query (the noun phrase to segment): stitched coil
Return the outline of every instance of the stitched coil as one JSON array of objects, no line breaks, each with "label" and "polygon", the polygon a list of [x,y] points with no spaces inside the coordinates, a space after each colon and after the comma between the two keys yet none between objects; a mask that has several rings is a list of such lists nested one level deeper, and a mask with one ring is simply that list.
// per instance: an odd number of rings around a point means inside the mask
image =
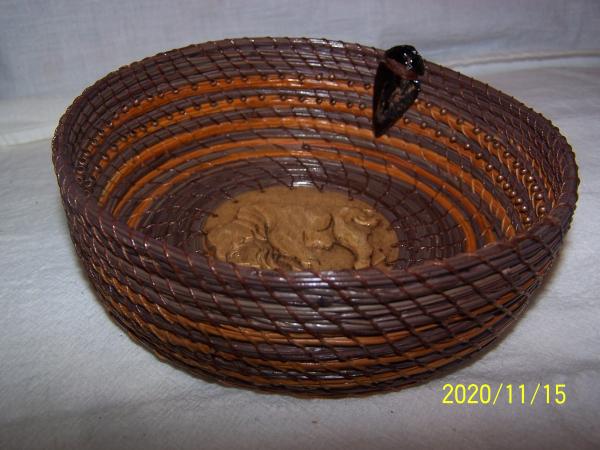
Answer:
[{"label": "stitched coil", "polygon": [[[577,198],[578,176],[573,152],[563,136],[548,120],[509,96],[461,74],[427,61],[419,99],[387,134],[375,140],[371,130],[372,83],[382,50],[360,45],[321,39],[289,38],[246,38],[206,43],[166,52],[123,67],[98,81],[73,102],[61,120],[53,139],[53,161],[74,246],[106,310],[131,336],[162,358],[199,375],[228,384],[302,395],[335,396],[387,390],[419,382],[445,368],[455,366],[491,343],[518,317],[552,265],[571,221]],[[368,203],[388,218],[398,237],[399,258],[392,268],[315,272],[262,271],[217,261],[195,244],[202,235],[203,222],[219,204],[241,193],[277,185],[335,190]]]}]

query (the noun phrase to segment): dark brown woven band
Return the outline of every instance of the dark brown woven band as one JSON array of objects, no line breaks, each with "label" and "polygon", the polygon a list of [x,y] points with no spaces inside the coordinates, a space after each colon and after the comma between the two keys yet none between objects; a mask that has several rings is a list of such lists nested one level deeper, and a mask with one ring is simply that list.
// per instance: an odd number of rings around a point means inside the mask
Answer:
[{"label": "dark brown woven band", "polygon": [[[97,82],[76,99],[61,120],[53,142],[53,159],[73,241],[79,255],[107,310],[130,334],[161,357],[197,373],[223,382],[269,390],[312,395],[340,395],[376,391],[412,384],[461,361],[489,344],[518,316],[552,264],[571,221],[577,197],[577,169],[571,147],[550,122],[517,101],[481,83],[427,61],[419,99],[384,137],[374,140],[371,129],[372,82],[382,51],[368,47],[320,39],[258,38],[212,42],[163,53],[119,69]],[[236,194],[275,185],[307,186],[340,191],[371,204],[389,219],[398,235],[400,260],[391,271],[285,272],[263,271],[231,265],[208,258],[196,245],[205,219],[218,204]]]}]

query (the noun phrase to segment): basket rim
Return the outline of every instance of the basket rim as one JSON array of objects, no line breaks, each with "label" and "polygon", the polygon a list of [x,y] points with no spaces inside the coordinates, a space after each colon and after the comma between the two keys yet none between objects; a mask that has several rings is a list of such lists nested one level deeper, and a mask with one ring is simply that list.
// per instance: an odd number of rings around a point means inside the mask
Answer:
[{"label": "basket rim", "polygon": [[383,270],[371,267],[363,269],[286,271],[281,269],[261,269],[220,261],[210,255],[189,252],[184,249],[151,237],[114,218],[107,210],[99,207],[93,197],[87,195],[75,179],[74,172],[63,159],[67,156],[61,152],[67,147],[63,142],[66,136],[66,124],[79,106],[87,101],[87,97],[111,77],[133,66],[189,48],[210,48],[250,40],[251,42],[265,40],[316,44],[351,50],[371,51],[380,57],[385,50],[363,44],[323,38],[257,36],[253,37],[240,37],[208,41],[160,52],[132,62],[109,72],[82,91],[71,103],[61,117],[51,142],[53,164],[60,188],[65,190],[63,200],[78,205],[79,211],[88,219],[95,218],[100,227],[112,229],[114,237],[135,247],[144,247],[152,256],[165,255],[187,263],[189,268],[208,267],[221,274],[228,274],[246,281],[255,280],[261,283],[267,280],[302,282],[309,283],[313,280],[322,282],[326,280],[338,284],[350,281],[361,281],[368,278],[369,286],[377,284],[375,274],[383,283],[427,272],[429,278],[443,268],[451,267],[455,270],[465,269],[482,262],[506,249],[514,250],[518,243],[530,239],[543,242],[544,233],[550,228],[564,235],[570,225],[576,206],[579,185],[578,168],[573,149],[557,127],[544,116],[513,97],[455,70],[424,59],[426,66],[435,66],[454,72],[475,85],[484,86],[489,92],[500,94],[550,126],[560,136],[569,174],[563,182],[560,194],[556,199],[556,205],[542,218],[537,220],[527,229],[518,233],[510,239],[504,238],[491,242],[471,252],[464,251],[450,257],[425,260],[414,265],[402,268],[394,268]]}]

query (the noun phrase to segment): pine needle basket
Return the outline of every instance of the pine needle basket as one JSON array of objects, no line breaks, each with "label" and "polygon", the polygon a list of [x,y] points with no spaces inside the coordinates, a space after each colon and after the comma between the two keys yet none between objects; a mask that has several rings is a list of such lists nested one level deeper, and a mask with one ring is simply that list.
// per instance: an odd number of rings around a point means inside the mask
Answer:
[{"label": "pine needle basket", "polygon": [[[371,128],[372,82],[382,51],[371,47],[322,39],[290,38],[243,38],[194,45],[160,54],[125,66],[101,79],[75,100],[61,119],[53,140],[53,161],[74,246],[107,312],[135,339],[163,359],[221,383],[298,395],[333,396],[378,392],[413,384],[459,364],[489,345],[519,316],[551,267],[570,224],[577,198],[578,175],[574,155],[566,140],[548,120],[512,98],[469,77],[427,61],[419,99],[387,134],[375,140]],[[368,203],[391,220],[398,236],[400,257],[393,268],[314,272],[265,271],[221,262],[189,245],[201,233],[202,223],[217,205],[239,193],[275,185],[317,187],[345,192]]]}]

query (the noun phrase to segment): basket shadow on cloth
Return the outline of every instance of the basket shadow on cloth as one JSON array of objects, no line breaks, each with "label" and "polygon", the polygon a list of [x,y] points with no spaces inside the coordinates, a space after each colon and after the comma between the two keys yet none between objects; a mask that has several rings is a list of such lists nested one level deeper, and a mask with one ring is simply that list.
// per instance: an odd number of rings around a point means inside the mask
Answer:
[{"label": "basket shadow on cloth", "polygon": [[[371,130],[372,81],[382,51],[370,47],[320,39],[288,38],[248,38],[205,43],[163,53],[116,70],[87,89],[63,115],[53,141],[53,160],[74,246],[106,309],[129,334],[161,357],[197,374],[229,384],[302,395],[335,396],[381,391],[416,383],[462,361],[490,344],[516,319],[554,261],[576,206],[578,178],[573,152],[563,136],[549,121],[514,99],[468,77],[427,61],[420,98],[388,134],[375,140]],[[217,205],[239,193],[275,185],[308,186],[345,192],[370,204],[390,220],[398,236],[400,258],[388,272],[374,269],[318,272],[263,271],[224,263],[207,256],[198,243],[203,221]]]}]

